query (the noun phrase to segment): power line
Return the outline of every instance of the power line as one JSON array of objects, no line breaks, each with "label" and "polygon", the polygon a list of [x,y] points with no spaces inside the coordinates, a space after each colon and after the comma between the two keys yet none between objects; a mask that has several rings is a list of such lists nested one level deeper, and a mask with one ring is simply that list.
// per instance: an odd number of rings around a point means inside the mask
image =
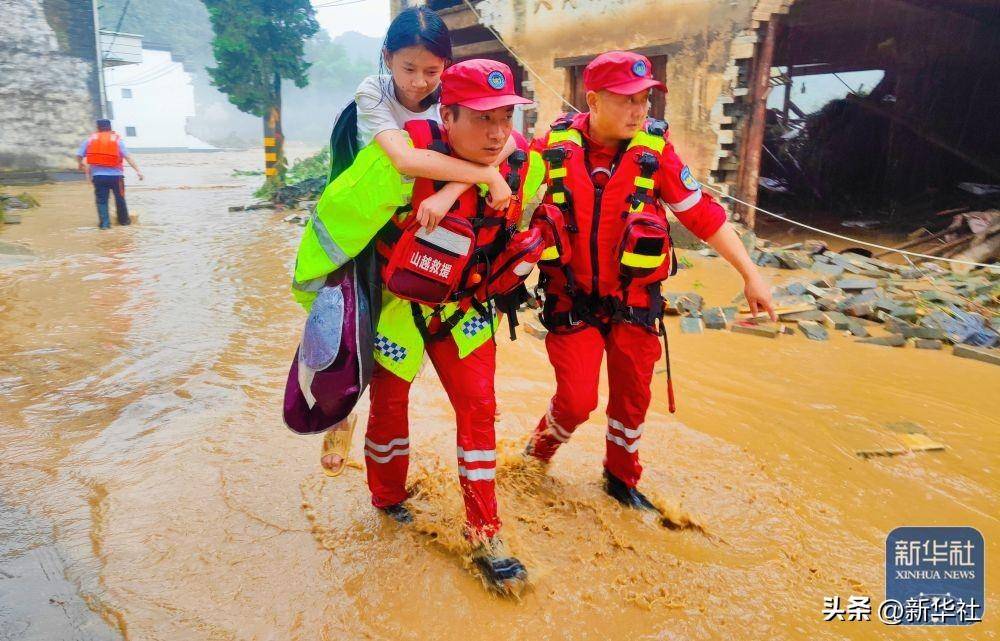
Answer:
[{"label": "power line", "polygon": [[705,187],[715,192],[724,200],[731,200],[765,214],[789,223],[818,233],[874,248],[903,255],[950,262],[991,269],[1000,269],[1000,266],[958,259],[936,256],[889,247],[865,241],[828,231],[799,222],[751,204],[733,196],[729,195],[705,183]]},{"label": "power line", "polygon": [[339,1],[329,2],[313,6],[313,9],[328,8],[337,7],[355,4],[367,1],[368,0],[337,0]]},{"label": "power line", "polygon": [[174,71],[175,67],[171,66],[170,68],[165,69],[154,75],[145,77],[140,81],[134,82],[130,81],[128,82],[114,83],[108,86],[117,86],[132,87],[147,84],[168,75]]},{"label": "power line", "polygon": [[116,80],[116,82],[111,83],[107,86],[115,86],[125,84],[137,84],[142,82],[152,76],[157,75],[174,64],[173,62],[167,62],[160,65],[141,72],[133,78],[126,81]]},{"label": "power line", "polygon": [[[714,187],[703,183],[706,188],[718,194],[722,199],[734,201],[761,213],[818,233],[832,237],[906,256],[910,256],[986,268],[993,270],[1000,269],[1000,266],[952,258],[941,257],[898,249],[864,241],[828,231],[799,222],[761,208],[729,195]],[[505,49],[532,75],[537,79],[557,97],[574,111],[579,114],[579,110],[558,91],[549,84],[506,43],[497,31],[482,21],[482,17],[474,7],[469,0],[462,0],[481,24],[489,30]]]},{"label": "power line", "polygon": [[103,55],[102,60],[107,60],[113,48],[122,26],[125,16],[130,4],[131,0],[125,0],[122,10],[114,31],[111,42],[108,49]]},{"label": "power line", "polygon": [[508,45],[503,39],[498,32],[494,30],[491,26],[484,23],[481,16],[469,0],[463,0],[464,4],[466,5],[476,18],[478,22],[494,35],[494,36],[521,65],[564,103],[570,107],[575,112],[579,113],[579,110],[558,91],[550,85]]}]

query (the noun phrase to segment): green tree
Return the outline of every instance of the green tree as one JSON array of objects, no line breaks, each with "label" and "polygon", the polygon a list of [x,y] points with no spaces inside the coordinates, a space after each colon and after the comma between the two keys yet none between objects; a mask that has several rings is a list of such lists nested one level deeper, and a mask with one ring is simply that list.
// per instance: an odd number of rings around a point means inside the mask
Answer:
[{"label": "green tree", "polygon": [[273,187],[283,185],[286,165],[281,127],[281,79],[291,80],[298,88],[308,85],[307,71],[310,65],[304,59],[304,41],[317,33],[319,27],[309,0],[202,0],[208,10],[215,35],[212,44],[217,67],[207,69],[214,85],[240,110],[261,117],[263,121],[267,184]]}]

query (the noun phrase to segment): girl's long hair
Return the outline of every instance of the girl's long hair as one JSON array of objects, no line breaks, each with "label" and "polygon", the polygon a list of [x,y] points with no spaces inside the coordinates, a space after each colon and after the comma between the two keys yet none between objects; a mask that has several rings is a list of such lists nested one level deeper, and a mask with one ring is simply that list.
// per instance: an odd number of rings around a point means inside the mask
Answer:
[{"label": "girl's long hair", "polygon": [[[383,45],[383,50],[389,53],[394,53],[407,47],[418,46],[424,47],[432,54],[445,60],[445,65],[452,59],[452,46],[448,28],[438,14],[426,6],[407,8],[395,17],[389,26]],[[420,103],[421,108],[425,110],[440,100],[440,86]],[[380,72],[387,73],[384,58],[380,58]],[[387,99],[383,89],[382,99]]]}]

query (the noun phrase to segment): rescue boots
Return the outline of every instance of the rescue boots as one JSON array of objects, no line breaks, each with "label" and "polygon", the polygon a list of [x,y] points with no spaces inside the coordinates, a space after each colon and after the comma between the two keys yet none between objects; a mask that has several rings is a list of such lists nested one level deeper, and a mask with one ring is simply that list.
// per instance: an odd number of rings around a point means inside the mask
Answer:
[{"label": "rescue boots", "polygon": [[606,493],[624,506],[636,509],[653,511],[659,513],[659,510],[649,501],[647,497],[635,488],[627,486],[624,481],[619,479],[605,469],[604,474],[605,485],[604,486]]},{"label": "rescue boots", "polygon": [[532,461],[544,467],[548,467],[550,460],[541,458],[536,452],[536,447],[539,436],[537,433],[531,436],[524,449],[521,455],[527,460]]},{"label": "rescue boots", "polygon": [[399,503],[382,508],[377,508],[398,523],[405,525],[409,524],[413,522],[413,515],[403,503]]},{"label": "rescue boots", "polygon": [[519,595],[527,584],[528,573],[523,564],[516,558],[511,556],[502,540],[498,537],[493,537],[478,544],[471,555],[473,560],[482,573],[490,588],[501,594],[511,596]]}]

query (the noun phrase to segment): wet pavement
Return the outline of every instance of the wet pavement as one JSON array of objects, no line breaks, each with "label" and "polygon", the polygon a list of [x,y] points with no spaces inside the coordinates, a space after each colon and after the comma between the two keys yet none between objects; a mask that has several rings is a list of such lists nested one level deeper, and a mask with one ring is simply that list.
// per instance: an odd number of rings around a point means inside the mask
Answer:
[{"label": "wet pavement", "polygon": [[[464,554],[452,413],[430,367],[413,387],[411,476],[416,525],[403,530],[371,509],[360,464],[329,480],[318,468],[319,439],[294,436],[280,422],[281,391],[304,315],[287,293],[299,228],[282,222],[278,211],[227,212],[228,205],[247,204],[260,178],[231,176],[232,169],[256,168],[258,153],[140,155],[147,182],[129,181],[128,197],[139,224],[100,233],[88,185],[73,182],[30,189],[43,205],[0,233],[0,242],[35,255],[0,268],[0,639],[477,639],[997,639],[995,626],[905,630],[869,623],[822,623],[823,596],[883,595],[884,537],[898,525],[971,525],[986,535],[988,576],[996,574],[1000,443],[1000,369],[940,352],[859,345],[835,332],[825,344],[795,334],[774,340],[725,332],[682,335],[670,319],[678,413],[666,413],[665,380],[658,373],[641,451],[646,471],[641,486],[667,510],[676,528],[617,508],[599,489],[604,430],[599,410],[560,452],[546,474],[520,464],[517,454],[547,404],[553,387],[542,342],[523,333],[516,343],[501,339],[497,388],[501,409],[499,495],[508,543],[529,567],[533,587],[517,602],[487,594]],[[682,271],[668,288],[699,291],[709,304],[727,304],[742,286],[722,261],[688,254],[696,268]],[[863,461],[854,452],[893,443],[887,423],[915,421],[947,450]],[[1000,604],[996,588],[988,584],[987,620]],[[360,438],[352,458],[361,462]]]}]

